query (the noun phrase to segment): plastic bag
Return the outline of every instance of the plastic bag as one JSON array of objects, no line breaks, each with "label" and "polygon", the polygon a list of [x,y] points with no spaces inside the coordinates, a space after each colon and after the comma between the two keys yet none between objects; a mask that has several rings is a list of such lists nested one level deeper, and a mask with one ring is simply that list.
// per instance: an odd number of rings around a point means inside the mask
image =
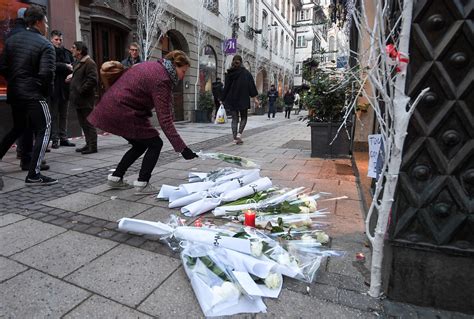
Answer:
[{"label": "plastic bag", "polygon": [[216,114],[215,120],[215,124],[223,124],[227,122],[227,118],[225,109],[223,104],[221,103],[219,108]]}]

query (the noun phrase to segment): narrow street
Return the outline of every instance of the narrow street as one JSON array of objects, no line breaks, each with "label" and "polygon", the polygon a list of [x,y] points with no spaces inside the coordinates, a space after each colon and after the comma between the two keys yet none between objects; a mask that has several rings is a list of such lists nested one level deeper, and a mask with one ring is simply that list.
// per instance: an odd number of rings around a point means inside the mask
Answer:
[{"label": "narrow street", "polygon": [[[106,176],[129,147],[125,140],[112,135],[101,135],[99,139],[99,153],[83,156],[72,148],[62,147],[47,154],[46,158],[51,168],[47,175],[59,179],[59,184],[42,188],[25,188],[24,183],[25,173],[20,170],[13,148],[0,164],[4,174],[5,186],[0,196],[0,318],[62,317],[67,318],[94,318],[204,317],[179,260],[179,255],[172,252],[167,246],[151,236],[142,236],[120,232],[117,228],[116,220],[126,217],[165,222],[170,214],[179,214],[179,209],[168,209],[168,202],[157,201],[154,196],[135,196],[133,190],[109,190],[106,184]],[[221,152],[250,158],[260,164],[262,176],[269,176],[275,185],[286,187],[303,186],[311,190],[329,192],[335,197],[345,196],[349,198],[318,202],[319,208],[327,207],[330,212],[327,231],[331,238],[331,247],[346,252],[343,258],[327,258],[310,285],[286,278],[279,299],[264,299],[268,309],[268,314],[242,315],[237,317],[348,318],[374,318],[378,317],[417,318],[434,317],[463,319],[463,315],[374,299],[366,295],[371,252],[365,245],[363,214],[356,176],[353,171],[351,159],[323,159],[310,157],[310,129],[293,114],[291,120],[285,120],[280,112],[275,120],[267,120],[267,116],[251,116],[243,135],[244,145],[232,144],[230,123],[219,125],[181,122],[177,124],[178,131],[193,151]],[[230,165],[221,161],[196,159],[188,162],[173,150],[165,137],[165,145],[151,180],[157,188],[163,184],[176,185],[186,182],[189,171],[204,172]],[[138,161],[125,178],[134,180],[140,163]],[[218,223],[224,222],[207,213],[202,220]],[[356,253],[362,253],[366,257],[365,261],[356,261]],[[75,143],[81,145],[83,139],[76,139]],[[192,225],[195,217],[185,221]]]}]

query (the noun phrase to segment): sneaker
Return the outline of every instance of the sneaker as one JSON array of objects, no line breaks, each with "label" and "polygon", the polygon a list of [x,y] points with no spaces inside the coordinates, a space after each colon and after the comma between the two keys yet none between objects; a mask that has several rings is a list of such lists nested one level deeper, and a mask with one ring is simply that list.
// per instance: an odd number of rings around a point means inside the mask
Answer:
[{"label": "sneaker", "polygon": [[28,186],[45,186],[52,185],[58,183],[58,180],[39,174],[35,177],[29,177],[27,176],[25,180],[25,185]]},{"label": "sneaker", "polygon": [[238,141],[235,143],[239,145],[243,143],[243,141],[241,137],[242,137],[241,133],[238,133],[235,140]]},{"label": "sneaker", "polygon": [[135,181],[134,184],[134,186],[136,190],[135,195],[152,195],[160,193],[158,192],[160,191],[151,184],[149,182]]},{"label": "sneaker", "polygon": [[134,187],[122,179],[123,178],[111,175],[110,173],[107,178],[107,185],[112,189],[130,189]]}]

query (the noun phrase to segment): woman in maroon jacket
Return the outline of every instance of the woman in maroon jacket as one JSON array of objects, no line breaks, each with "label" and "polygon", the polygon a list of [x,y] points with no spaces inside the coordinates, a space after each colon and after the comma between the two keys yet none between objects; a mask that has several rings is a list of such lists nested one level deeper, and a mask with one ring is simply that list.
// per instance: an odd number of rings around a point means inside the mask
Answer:
[{"label": "woman in maroon jacket", "polygon": [[124,137],[132,146],[130,150],[125,153],[113,174],[108,176],[108,185],[115,189],[130,188],[130,185],[123,180],[126,170],[145,152],[138,179],[133,183],[137,190],[136,194],[153,194],[158,192],[149,182],[152,171],[158,160],[163,144],[158,132],[152,125],[149,119],[152,115],[152,109],[155,108],[161,128],[172,145],[175,151],[180,152],[185,159],[189,160],[198,156],[188,148],[177,132],[173,123],[171,101],[173,86],[183,79],[190,64],[189,58],[182,51],[176,50],[167,54],[164,59],[157,62],[143,62],[127,70],[111,87],[104,95],[88,119],[93,125],[107,132]]}]

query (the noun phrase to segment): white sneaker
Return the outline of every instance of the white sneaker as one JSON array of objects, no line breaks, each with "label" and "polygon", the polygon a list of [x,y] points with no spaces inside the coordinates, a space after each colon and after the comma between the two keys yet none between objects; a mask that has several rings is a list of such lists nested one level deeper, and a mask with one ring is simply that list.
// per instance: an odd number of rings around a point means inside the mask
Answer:
[{"label": "white sneaker", "polygon": [[128,183],[121,178],[116,176],[114,176],[111,174],[109,174],[107,178],[107,185],[112,189],[130,189],[134,187]]},{"label": "white sneaker", "polygon": [[239,145],[243,143],[242,138],[241,133],[238,133],[236,136],[235,142],[236,141],[237,141],[236,144],[240,144]]},{"label": "white sneaker", "polygon": [[133,185],[134,186],[136,191],[135,194],[136,195],[149,195],[158,194],[159,192],[159,190],[153,186],[153,185],[148,182],[135,181]]}]

